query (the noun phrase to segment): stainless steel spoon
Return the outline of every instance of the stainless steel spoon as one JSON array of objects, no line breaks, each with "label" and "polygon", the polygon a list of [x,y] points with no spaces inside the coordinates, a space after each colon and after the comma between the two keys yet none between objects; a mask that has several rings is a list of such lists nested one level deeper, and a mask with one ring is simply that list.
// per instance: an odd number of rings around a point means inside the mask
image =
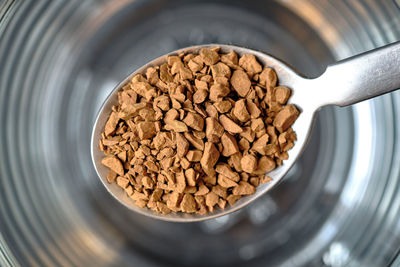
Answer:
[{"label": "stainless steel spoon", "polygon": [[[306,146],[314,120],[315,115],[319,108],[328,105],[346,106],[393,91],[400,88],[400,42],[392,44],[340,61],[327,67],[326,71],[319,77],[314,79],[309,79],[298,73],[281,61],[271,56],[261,52],[231,45],[212,44],[190,47],[175,51],[151,61],[134,72],[117,86],[107,98],[101,108],[94,125],[91,140],[91,153],[94,166],[103,184],[114,197],[131,210],[158,219],[176,222],[191,222],[207,220],[228,214],[243,208],[270,190],[279,183],[294,164]],[[176,55],[183,52],[198,54],[201,48],[209,48],[211,47],[220,47],[222,53],[227,53],[233,50],[240,55],[247,54],[254,54],[263,65],[273,67],[279,76],[279,84],[292,88],[292,95],[289,102],[294,104],[301,110],[301,114],[292,127],[297,135],[298,139],[294,146],[289,152],[289,158],[280,167],[267,174],[274,180],[259,186],[255,194],[242,198],[234,205],[223,210],[217,209],[212,213],[204,215],[174,213],[163,215],[146,208],[138,208],[132,199],[117,185],[108,183],[106,177],[108,169],[101,164],[101,160],[104,156],[102,151],[98,150],[98,142],[107,120],[112,106],[118,104],[117,93],[121,87],[135,75],[144,72],[149,67],[163,64],[166,60],[167,56]]]}]

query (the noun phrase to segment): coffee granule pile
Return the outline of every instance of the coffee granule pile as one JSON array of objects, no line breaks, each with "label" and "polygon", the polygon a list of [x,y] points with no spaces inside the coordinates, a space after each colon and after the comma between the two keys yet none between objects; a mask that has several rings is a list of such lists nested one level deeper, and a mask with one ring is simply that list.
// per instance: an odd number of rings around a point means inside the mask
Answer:
[{"label": "coffee granule pile", "polygon": [[232,205],[243,196],[253,194],[260,183],[272,181],[265,174],[280,165],[289,157],[287,151],[293,147],[296,135],[291,126],[300,114],[295,106],[287,103],[291,93],[287,87],[277,85],[278,77],[273,69],[260,64],[254,55],[248,54],[239,57],[234,51],[222,55],[218,47],[210,49],[202,49],[199,54],[182,54],[175,56],[169,56],[163,65],[148,68],[144,74],[138,74],[122,87],[118,95],[118,105],[113,107],[98,147],[106,154],[101,163],[110,169],[106,177],[109,183],[116,183],[142,208],[146,207],[161,213],[179,212],[205,214],[213,211],[217,206],[223,210],[227,204]]}]

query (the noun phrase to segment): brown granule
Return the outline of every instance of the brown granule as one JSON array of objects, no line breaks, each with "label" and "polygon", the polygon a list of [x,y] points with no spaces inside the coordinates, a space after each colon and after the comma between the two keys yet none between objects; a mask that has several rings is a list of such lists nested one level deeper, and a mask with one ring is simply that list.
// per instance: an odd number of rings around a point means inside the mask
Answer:
[{"label": "brown granule", "polygon": [[300,114],[293,104],[286,104],[291,94],[291,89],[278,84],[278,77],[273,69],[260,64],[255,56],[248,54],[240,57],[233,51],[227,54],[219,54],[219,48],[201,50],[199,54],[183,54],[168,57],[165,64],[148,68],[144,74],[137,74],[127,84],[123,85],[118,95],[118,105],[113,107],[99,143],[99,148],[105,155],[101,163],[110,169],[106,178],[109,183],[116,183],[134,200],[139,207],[148,208],[163,214],[174,212],[205,214],[217,208],[224,209],[227,204],[234,205],[242,196],[254,194],[258,185],[273,180],[265,174],[282,164],[288,157],[287,151],[293,147],[296,136],[291,126]]}]

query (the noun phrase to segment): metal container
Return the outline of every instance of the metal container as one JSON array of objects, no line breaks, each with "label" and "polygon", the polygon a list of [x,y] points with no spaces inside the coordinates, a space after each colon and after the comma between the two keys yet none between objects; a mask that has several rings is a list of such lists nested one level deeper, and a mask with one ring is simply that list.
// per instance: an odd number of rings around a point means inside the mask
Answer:
[{"label": "metal container", "polygon": [[311,77],[319,75],[329,63],[400,39],[400,5],[396,1],[386,0],[333,1],[323,0],[237,1],[177,1],[122,0],[98,1],[17,1],[3,0],[0,4],[0,266],[298,266],[399,266],[400,262],[400,124],[400,94],[396,92],[346,108],[327,107],[320,111],[308,148],[280,186],[248,208],[228,216],[201,223],[182,224],[157,221],[129,211],[110,196],[97,178],[90,159],[90,135],[95,116],[106,96],[119,81],[144,63],[169,51],[195,44],[212,43],[229,43],[261,50],[277,56]]}]

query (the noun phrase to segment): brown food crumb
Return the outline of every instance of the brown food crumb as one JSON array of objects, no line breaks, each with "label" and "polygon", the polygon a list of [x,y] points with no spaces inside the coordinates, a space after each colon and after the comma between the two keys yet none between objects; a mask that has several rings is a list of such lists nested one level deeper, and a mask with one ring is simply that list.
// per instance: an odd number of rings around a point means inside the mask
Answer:
[{"label": "brown food crumb", "polygon": [[220,137],[222,136],[224,132],[224,128],[223,127],[215,118],[209,117],[206,120],[206,134],[208,141],[213,142],[218,142]]},{"label": "brown food crumb", "polygon": [[191,213],[192,213],[196,212],[197,208],[196,207],[196,203],[194,197],[190,194],[184,194],[183,198],[181,202],[180,207],[182,212]]},{"label": "brown food crumb", "polygon": [[196,195],[200,195],[198,196],[202,195],[206,195],[209,191],[209,189],[203,184],[204,185],[200,185],[198,191],[194,194]]},{"label": "brown food crumb", "polygon": [[232,154],[228,161],[229,165],[232,167],[234,167],[237,172],[242,172],[243,170],[241,164],[242,155],[239,151],[239,153]]},{"label": "brown food crumb", "polygon": [[266,173],[272,170],[276,167],[276,164],[274,160],[269,157],[265,156],[262,156],[259,160],[257,165],[257,169],[252,173],[256,174],[261,175]]},{"label": "brown food crumb", "polygon": [[121,176],[118,176],[116,179],[116,180],[117,183],[120,187],[125,189],[129,184],[129,179],[126,178]]},{"label": "brown food crumb", "polygon": [[220,198],[217,204],[218,204],[218,206],[222,209],[224,209],[226,206],[227,201],[223,199]]},{"label": "brown food crumb", "polygon": [[227,197],[227,201],[231,207],[232,206],[236,203],[236,201],[240,199],[242,197],[239,195],[232,195],[234,194],[230,195]]},{"label": "brown food crumb", "polygon": [[179,210],[178,206],[180,203],[183,197],[184,196],[180,193],[176,192],[172,192],[169,196],[166,203],[168,208],[174,211],[178,211]]},{"label": "brown food crumb", "polygon": [[114,112],[112,112],[106,124],[105,129],[105,135],[108,136],[112,134],[115,130],[118,123],[119,119],[118,113]]},{"label": "brown food crumb", "polygon": [[142,208],[146,207],[146,206],[148,202],[148,201],[141,199],[139,199],[135,201],[135,204],[140,207]]},{"label": "brown food crumb", "polygon": [[217,185],[213,186],[211,191],[218,195],[220,197],[224,199],[226,199],[228,195],[227,189],[223,187],[220,186],[220,185]]},{"label": "brown food crumb", "polygon": [[199,208],[196,212],[198,214],[203,215],[207,213],[208,212],[205,202],[205,197],[203,196],[199,196],[195,195],[195,197],[194,197],[197,204],[198,204]]},{"label": "brown food crumb", "polygon": [[287,151],[293,147],[296,140],[296,135],[291,126],[300,114],[295,105],[287,104],[292,90],[282,85],[277,86],[278,78],[273,68],[262,66],[254,55],[248,54],[239,56],[233,51],[227,54],[219,53],[219,48],[201,49],[200,54],[184,54],[168,57],[165,64],[148,68],[145,73],[136,75],[118,91],[118,105],[112,107],[99,143],[99,148],[105,155],[101,163],[109,169],[106,178],[109,183],[116,183],[134,200],[137,206],[150,209],[163,214],[174,212],[205,214],[213,211],[218,208],[224,209],[227,204],[232,205],[243,196],[254,194],[258,185],[273,180],[265,174],[282,164],[289,156]]},{"label": "brown food crumb", "polygon": [[145,188],[148,189],[152,189],[154,188],[154,184],[153,180],[149,177],[148,176],[144,176],[142,179],[142,183]]},{"label": "brown food crumb", "polygon": [[175,191],[181,193],[183,193],[186,187],[186,179],[184,174],[183,171],[179,171],[181,172],[176,173],[175,179],[176,177]]},{"label": "brown food crumb", "polygon": [[272,87],[275,87],[277,82],[277,76],[275,71],[271,68],[267,68],[269,67],[265,68],[264,69],[259,76],[259,83],[264,86],[268,89]]},{"label": "brown food crumb", "polygon": [[283,86],[279,86],[274,89],[275,98],[276,102],[281,105],[285,104],[288,100],[291,94],[291,92],[289,88]]},{"label": "brown food crumb", "polygon": [[237,186],[238,184],[230,179],[224,175],[223,174],[219,174],[218,177],[217,183],[221,186],[226,188],[233,187]]},{"label": "brown food crumb", "polygon": [[242,128],[233,121],[226,116],[225,115],[221,115],[223,116],[220,116],[220,122],[222,126],[223,126],[225,130],[231,133],[240,133],[244,130]]},{"label": "brown food crumb", "polygon": [[134,191],[132,186],[130,185],[129,185],[125,188],[125,192],[130,196],[132,195]]},{"label": "brown food crumb", "polygon": [[171,130],[177,132],[187,132],[188,130],[188,129],[187,125],[183,122],[177,120],[173,120],[168,123],[165,128],[168,130]]},{"label": "brown food crumb", "polygon": [[215,172],[213,168],[214,166],[217,162],[219,158],[220,154],[213,143],[209,142],[206,142],[204,152],[200,161],[201,165],[203,169],[206,174],[212,176]]},{"label": "brown food crumb", "polygon": [[269,139],[269,135],[267,134],[265,134],[259,138],[254,142],[252,147],[251,150],[257,152],[262,155],[266,155],[267,153],[267,146]]},{"label": "brown food crumb", "polygon": [[217,119],[218,117],[218,112],[214,105],[213,105],[210,103],[205,103],[205,108],[207,115],[211,117],[212,118],[213,118]]},{"label": "brown food crumb", "polygon": [[265,176],[261,181],[261,183],[267,183],[273,180],[271,177],[267,176]]},{"label": "brown food crumb", "polygon": [[163,214],[165,215],[171,213],[171,209],[167,208],[169,207],[164,203],[160,202],[156,202],[157,204],[157,211],[158,211]]},{"label": "brown food crumb", "polygon": [[219,101],[215,103],[214,104],[215,107],[219,113],[225,113],[229,111],[231,109],[232,105],[230,101],[222,100],[220,101]]},{"label": "brown food crumb", "polygon": [[247,72],[252,73],[258,73],[262,71],[262,67],[258,62],[255,56],[251,54],[246,54],[242,56],[239,61],[239,65],[247,71]]},{"label": "brown food crumb", "polygon": [[205,183],[209,185],[215,185],[216,183],[216,175],[214,174],[212,175],[207,175],[203,177],[204,184]]},{"label": "brown food crumb", "polygon": [[253,119],[254,119],[258,118],[261,114],[261,111],[257,106],[252,100],[247,99],[247,108],[250,113],[250,117]]},{"label": "brown food crumb", "polygon": [[234,195],[250,195],[255,193],[255,187],[248,183],[243,181],[242,181],[238,183],[240,184],[239,185],[233,188],[232,193]]},{"label": "brown food crumb", "polygon": [[250,179],[250,184],[254,186],[255,187],[257,187],[260,183],[260,179],[257,177],[253,177],[251,178]]},{"label": "brown food crumb", "polygon": [[113,156],[109,156],[105,158],[104,158],[101,162],[103,165],[109,168],[116,173],[121,176],[125,175],[124,174],[124,170],[123,166],[121,162],[117,157]]},{"label": "brown food crumb", "polygon": [[213,192],[210,192],[206,194],[206,198],[205,201],[207,206],[210,207],[214,207],[217,203],[219,199],[218,195],[217,194]]},{"label": "brown food crumb", "polygon": [[[185,137],[190,143],[193,147],[199,150],[203,151],[204,149],[204,142],[203,140],[205,136],[201,135],[202,137],[200,138],[195,137],[194,134],[193,134],[186,132],[184,135]],[[195,135],[200,136],[199,134],[197,134]],[[203,133],[202,131],[201,133]]]},{"label": "brown food crumb", "polygon": [[235,105],[233,113],[237,119],[241,121],[241,122],[245,122],[249,120],[250,119],[250,115],[248,111],[247,110],[245,99],[240,99],[242,100],[237,101]]},{"label": "brown food crumb", "polygon": [[192,187],[196,186],[196,174],[194,169],[192,168],[190,168],[185,171],[186,180],[188,185],[188,186],[192,186]]},{"label": "brown food crumb", "polygon": [[230,78],[231,74],[231,71],[229,67],[225,64],[221,62],[220,62],[216,64],[211,66],[211,70],[214,81],[215,80],[219,77],[223,77]]},{"label": "brown food crumb", "polygon": [[216,63],[217,63],[220,58],[219,54],[214,50],[210,49],[201,49],[200,54],[201,58],[204,63],[205,64],[210,66],[215,64]]},{"label": "brown food crumb", "polygon": [[240,178],[239,174],[236,172],[232,171],[232,170],[228,164],[224,163],[221,163],[217,164],[215,169],[217,173],[222,174],[232,181],[239,182]]},{"label": "brown food crumb", "polygon": [[195,104],[199,104],[204,102],[206,99],[208,95],[208,91],[204,89],[200,89],[196,91],[193,96],[193,101]]},{"label": "brown food crumb", "polygon": [[250,144],[248,140],[244,138],[241,138],[241,139],[238,144],[241,151],[246,151],[250,149]]},{"label": "brown food crumb", "polygon": [[224,157],[228,157],[238,152],[239,152],[239,148],[235,138],[230,134],[225,132],[222,136],[221,139],[221,143],[223,147],[222,154]]},{"label": "brown food crumb", "polygon": [[184,123],[188,126],[198,131],[202,131],[204,126],[204,120],[202,116],[198,114],[195,114],[191,112],[189,112],[185,118],[183,120]]},{"label": "brown food crumb", "polygon": [[117,173],[110,169],[108,172],[106,177],[108,182],[111,183],[113,183],[115,180],[117,176]]},{"label": "brown food crumb", "polygon": [[243,156],[241,160],[241,165],[243,170],[248,173],[252,173],[257,167],[257,158],[253,155],[250,154]]},{"label": "brown food crumb", "polygon": [[230,93],[230,89],[226,86],[222,84],[218,83],[216,83],[211,86],[209,94],[209,99],[214,102],[215,102],[226,96]]},{"label": "brown food crumb", "polygon": [[183,169],[185,170],[189,168],[191,164],[187,158],[181,158],[180,160],[180,164]]},{"label": "brown food crumb", "polygon": [[238,58],[237,54],[233,51],[231,51],[231,52],[227,54],[221,55],[221,61],[226,64],[232,67],[233,66],[237,66],[238,64]]},{"label": "brown food crumb", "polygon": [[285,131],[292,125],[299,115],[299,112],[295,106],[291,104],[290,104],[288,105],[287,105],[281,110],[279,112],[276,116],[274,122],[273,120],[273,125],[276,127],[279,132],[283,132]]},{"label": "brown food crumb", "polygon": [[167,112],[166,113],[164,117],[164,121],[166,125],[167,124],[172,121],[176,120],[179,116],[179,114],[177,110],[175,109],[171,109]]},{"label": "brown food crumb", "polygon": [[181,159],[184,155],[185,156],[189,149],[189,143],[185,137],[180,133],[176,133],[176,140],[177,150],[177,154]]},{"label": "brown food crumb", "polygon": [[203,152],[199,150],[191,150],[187,152],[186,158],[191,162],[199,162],[201,159],[203,155]]},{"label": "brown food crumb", "polygon": [[243,130],[243,132],[239,134],[243,137],[246,138],[249,142],[253,142],[255,138],[255,132],[249,127],[244,127]]},{"label": "brown food crumb", "polygon": [[251,82],[248,76],[244,71],[240,70],[235,70],[232,75],[231,82],[233,89],[237,92],[240,97],[245,97],[249,91],[250,90]]}]

